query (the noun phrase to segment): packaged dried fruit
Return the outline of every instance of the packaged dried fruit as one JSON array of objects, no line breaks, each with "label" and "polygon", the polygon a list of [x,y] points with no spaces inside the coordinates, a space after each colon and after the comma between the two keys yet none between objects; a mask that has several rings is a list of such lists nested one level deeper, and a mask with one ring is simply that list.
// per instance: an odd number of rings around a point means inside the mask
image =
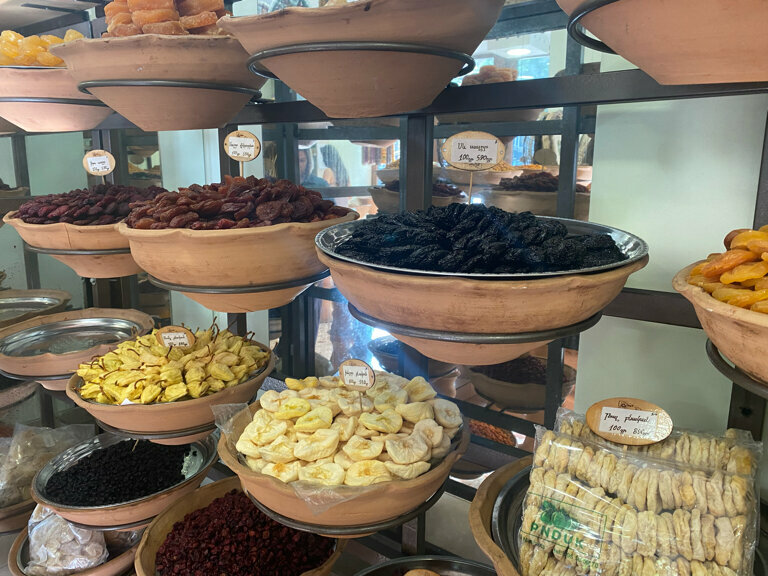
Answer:
[{"label": "packaged dried fruit", "polygon": [[580,416],[568,411],[560,411],[554,432],[538,427],[530,487],[525,498],[522,526],[519,534],[521,571],[524,576],[538,576],[545,573],[610,574],[651,574],[663,576],[686,576],[693,574],[751,575],[757,534],[757,502],[755,478],[762,447],[744,431],[728,431],[724,437],[676,431],[666,440],[650,446],[632,447],[615,444],[594,435]]}]

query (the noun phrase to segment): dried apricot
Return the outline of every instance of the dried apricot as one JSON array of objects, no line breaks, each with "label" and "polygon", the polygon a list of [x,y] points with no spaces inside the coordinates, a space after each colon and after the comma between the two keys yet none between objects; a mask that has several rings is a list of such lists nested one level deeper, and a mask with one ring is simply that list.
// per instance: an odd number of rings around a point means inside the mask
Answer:
[{"label": "dried apricot", "polygon": [[720,280],[723,284],[731,284],[741,282],[746,280],[762,278],[768,274],[768,261],[762,261],[753,262],[739,265],[727,272],[721,275]]},{"label": "dried apricot", "polygon": [[768,314],[768,300],[762,300],[752,305],[750,308],[753,311]]},{"label": "dried apricot", "polygon": [[158,9],[156,10],[144,10],[136,11],[131,13],[133,24],[142,29],[142,31],[147,24],[172,21],[179,21],[179,13],[174,9]]},{"label": "dried apricot", "polygon": [[185,35],[189,33],[181,26],[179,21],[167,21],[165,22],[159,22],[148,24],[142,27],[142,32],[146,34],[180,35]]},{"label": "dried apricot", "polygon": [[747,290],[728,299],[726,303],[743,308],[749,307],[758,302],[768,299],[768,290],[753,291]]},{"label": "dried apricot", "polygon": [[179,12],[183,16],[193,15],[208,11],[217,12],[215,11],[225,9],[224,0],[183,0],[178,3]]},{"label": "dried apricot", "polygon": [[746,246],[747,249],[759,255],[765,252],[768,252],[768,239],[755,239],[747,241]]},{"label": "dried apricot", "polygon": [[747,293],[754,293],[750,289],[727,286],[725,287],[719,288],[713,291],[712,294],[713,297],[723,302],[727,302],[731,299],[742,294]]},{"label": "dried apricot", "polygon": [[759,228],[758,231],[764,232],[768,232],[768,225],[764,225]]},{"label": "dried apricot", "polygon": [[125,2],[119,2],[113,1],[104,6],[105,18],[109,21],[118,14],[123,13],[129,13],[129,5]]},{"label": "dried apricot", "polygon": [[747,250],[730,250],[721,254],[706,264],[701,270],[701,274],[710,277],[719,277],[726,272],[741,264],[753,261],[758,260],[758,256]]},{"label": "dried apricot", "polygon": [[183,16],[179,19],[183,27],[188,30],[199,28],[216,24],[218,18],[214,12],[206,11],[207,12],[202,12],[196,15]]},{"label": "dried apricot", "polygon": [[727,286],[717,281],[711,281],[706,283],[701,286],[705,291],[711,294],[716,290],[720,288],[724,288]]},{"label": "dried apricot", "polygon": [[132,18],[131,14],[126,12],[127,13],[120,13],[113,16],[111,20],[108,24],[108,29],[110,30],[119,25],[132,23]]},{"label": "dried apricot", "polygon": [[691,275],[688,279],[688,283],[695,286],[702,287],[706,283],[710,282],[710,279],[702,275]]},{"label": "dried apricot", "polygon": [[128,0],[127,4],[131,12],[143,10],[172,9],[175,9],[174,0]]},{"label": "dried apricot", "polygon": [[754,278],[752,279],[744,280],[738,283],[743,287],[752,288],[756,287],[757,282],[761,279]]},{"label": "dried apricot", "polygon": [[724,239],[724,243],[726,250],[731,249],[731,244],[734,238],[739,234],[750,230],[752,229],[745,228],[741,229],[735,229],[728,233]]},{"label": "dried apricot", "polygon": [[768,289],[768,277],[764,278],[762,278],[757,280],[753,287],[755,291],[756,290],[759,290]]},{"label": "dried apricot", "polygon": [[752,230],[747,230],[736,235],[731,242],[730,249],[747,249],[747,242],[754,240],[764,240],[768,241],[768,232],[763,232]]}]

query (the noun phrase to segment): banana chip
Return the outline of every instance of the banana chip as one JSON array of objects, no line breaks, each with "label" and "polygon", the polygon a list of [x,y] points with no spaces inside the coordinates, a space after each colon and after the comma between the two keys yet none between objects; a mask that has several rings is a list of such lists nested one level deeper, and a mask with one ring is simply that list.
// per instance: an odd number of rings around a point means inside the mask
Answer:
[{"label": "banana chip", "polygon": [[338,431],[327,429],[318,429],[309,438],[300,439],[294,448],[294,455],[301,460],[310,461],[314,461],[331,456],[335,453],[339,443],[340,436]]},{"label": "banana chip", "polygon": [[382,482],[390,481],[393,478],[384,463],[377,460],[368,460],[356,462],[347,469],[344,484],[351,486],[367,486]]},{"label": "banana chip", "polygon": [[338,464],[334,463],[316,463],[309,464],[299,469],[298,477],[301,481],[328,486],[335,486],[342,485],[345,479],[346,473],[344,468]]},{"label": "banana chip", "polygon": [[394,409],[389,409],[379,414],[373,413],[365,413],[360,415],[359,422],[368,429],[384,433],[397,433],[403,427],[403,419]]},{"label": "banana chip", "polygon": [[368,440],[359,436],[352,436],[342,449],[352,460],[356,461],[371,460],[375,459],[380,455],[384,448],[384,442],[372,440]]},{"label": "banana chip", "polygon": [[405,480],[411,480],[427,472],[431,467],[429,463],[421,461],[410,464],[398,464],[392,461],[389,461],[384,463],[387,469],[392,475]]}]

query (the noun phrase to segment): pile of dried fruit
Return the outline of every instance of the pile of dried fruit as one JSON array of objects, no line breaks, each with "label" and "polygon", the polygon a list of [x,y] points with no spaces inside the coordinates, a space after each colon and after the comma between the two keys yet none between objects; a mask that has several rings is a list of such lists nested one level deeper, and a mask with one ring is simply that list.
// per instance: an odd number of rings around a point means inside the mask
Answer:
[{"label": "pile of dried fruit", "polygon": [[[534,191],[541,192],[556,192],[559,187],[559,177],[544,171],[524,174],[513,178],[502,178],[499,187],[506,190]],[[589,189],[581,184],[576,184],[575,188],[577,193],[589,193]]]},{"label": "pile of dried fruit", "polygon": [[287,180],[272,181],[250,177],[227,177],[225,183],[201,186],[195,185],[182,189],[177,193],[167,192],[147,201],[135,203],[126,221],[131,228],[144,229],[189,228],[195,230],[206,230],[257,227],[290,222],[314,222],[334,219],[348,214],[350,209],[335,206],[332,201],[323,199],[320,193],[297,185]]},{"label": "pile of dried fruit", "polygon": [[487,65],[481,67],[478,73],[465,76],[462,80],[461,85],[464,86],[515,81],[518,75],[517,70],[509,68],[498,67],[494,65]]},{"label": "pile of dried fruit", "polygon": [[127,502],[157,493],[182,482],[185,478],[182,469],[186,454],[194,449],[188,445],[176,446],[163,445],[144,440],[125,440],[98,450],[79,460],[69,468],[54,473],[46,484],[45,493],[51,501],[69,506],[100,506]]},{"label": "pile of dried fruit", "polygon": [[502,161],[490,169],[493,172],[506,172],[517,169],[505,161]]},{"label": "pile of dried fruit", "polygon": [[243,492],[234,491],[214,500],[208,506],[186,515],[183,520],[175,524],[158,550],[156,558],[156,566],[159,576],[197,576],[201,575],[254,576],[295,576],[310,571],[326,562],[333,552],[336,542],[332,539],[292,529],[275,522],[259,511]]},{"label": "pile of dried fruit", "polygon": [[[464,195],[464,191],[452,184],[439,181],[434,183],[433,182],[432,193],[433,196],[444,197],[458,197]],[[399,192],[400,188],[400,180],[395,180],[385,185],[385,188],[391,191]]]},{"label": "pile of dried fruit", "polygon": [[89,189],[79,189],[66,193],[36,197],[22,205],[16,215],[28,224],[42,224],[67,223],[80,226],[113,224],[120,221],[130,213],[130,204],[136,202],[152,198],[167,190],[157,187],[152,187],[145,189],[128,186],[100,184]]},{"label": "pile of dried fruit", "polygon": [[465,273],[531,273],[580,269],[623,261],[626,257],[608,234],[569,236],[565,225],[558,220],[538,218],[529,212],[508,213],[495,207],[454,203],[446,207],[432,207],[426,211],[383,216],[363,221],[356,225],[350,237],[336,248],[337,253],[360,261],[426,271]]},{"label": "pile of dried fruit", "polygon": [[210,395],[243,382],[266,365],[271,353],[248,339],[234,335],[227,330],[217,331],[215,326],[205,331],[198,330],[193,345],[189,347],[168,347],[160,344],[155,336],[156,332],[122,343],[113,351],[89,363],[81,364],[76,373],[84,380],[78,391],[82,398],[104,404],[121,404],[127,400],[133,403],[147,404],[176,401]]},{"label": "pile of dried fruit", "polygon": [[107,30],[103,37],[119,37],[146,34],[181,35],[193,34],[204,35],[219,35],[227,34],[217,27],[218,18],[230,13],[225,9],[224,0],[114,0],[106,5],[104,9],[106,18]]},{"label": "pile of dried fruit", "polygon": [[716,299],[741,308],[748,308],[755,312],[768,313],[768,224],[758,230],[744,229],[734,230],[727,235],[724,242],[728,251],[710,255],[707,260],[697,265],[691,270],[688,280],[690,284],[698,286],[710,293]]},{"label": "pile of dried fruit", "polygon": [[0,65],[60,67],[64,65],[63,60],[49,53],[50,46],[85,37],[81,33],[75,30],[67,30],[63,39],[53,35],[33,35],[26,37],[12,30],[5,30],[0,33]]},{"label": "pile of dried fruit", "polygon": [[261,406],[236,443],[237,450],[244,455],[247,465],[253,470],[276,478],[284,482],[300,481],[327,486],[364,486],[399,479],[413,479],[427,472],[435,461],[441,459],[450,451],[451,440],[463,422],[457,405],[449,401],[435,398],[436,393],[427,381],[419,377],[409,380],[385,373],[377,373],[375,385],[363,394],[344,388],[339,378],[329,377],[285,380],[289,389],[279,393],[273,390],[265,392],[260,399]]}]

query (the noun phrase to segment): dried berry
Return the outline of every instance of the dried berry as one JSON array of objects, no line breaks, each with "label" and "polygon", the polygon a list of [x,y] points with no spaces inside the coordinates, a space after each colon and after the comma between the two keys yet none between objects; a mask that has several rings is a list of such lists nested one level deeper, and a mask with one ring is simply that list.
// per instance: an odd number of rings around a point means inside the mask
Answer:
[{"label": "dried berry", "polygon": [[[544,192],[554,192],[558,191],[559,185],[559,177],[545,171],[538,171],[525,174],[512,178],[502,178],[499,185],[501,189],[510,190],[533,191]],[[582,185],[578,184],[574,187],[577,193],[589,193],[589,189]]]}]

